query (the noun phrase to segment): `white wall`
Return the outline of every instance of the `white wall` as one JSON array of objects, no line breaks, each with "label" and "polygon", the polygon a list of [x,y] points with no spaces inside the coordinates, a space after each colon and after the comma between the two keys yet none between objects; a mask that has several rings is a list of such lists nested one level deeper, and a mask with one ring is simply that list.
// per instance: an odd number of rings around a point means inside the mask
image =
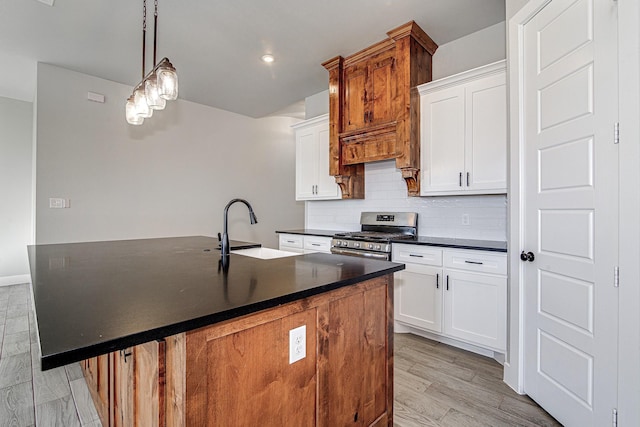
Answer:
[{"label": "white wall", "polygon": [[[181,100],[168,103],[166,110],[157,113],[140,127],[127,125],[124,116],[124,104],[131,91],[131,87],[46,64],[39,64],[36,97],[37,142],[36,181],[36,243],[107,240],[186,235],[214,235],[221,230],[224,205],[234,197],[246,198],[253,206],[260,223],[251,226],[245,206],[236,205],[229,211],[230,238],[259,242],[266,246],[277,247],[276,229],[302,226],[304,204],[295,202],[295,142],[290,125],[298,121],[288,117],[274,117],[255,119]],[[69,198],[71,209],[49,209],[49,197]],[[106,103],[97,103],[86,100],[88,91],[105,94]]]},{"label": "white wall", "polygon": [[29,282],[29,269],[26,246],[31,243],[31,223],[32,201],[31,197],[32,179],[31,172],[32,150],[32,127],[33,103],[0,97],[0,182],[2,205],[0,212],[0,285],[12,284]]},{"label": "white wall", "polygon": [[463,37],[442,45],[438,47],[433,57],[432,64],[432,79],[434,80],[442,78],[497,61],[502,60],[506,58],[506,32],[505,21],[499,23]]}]

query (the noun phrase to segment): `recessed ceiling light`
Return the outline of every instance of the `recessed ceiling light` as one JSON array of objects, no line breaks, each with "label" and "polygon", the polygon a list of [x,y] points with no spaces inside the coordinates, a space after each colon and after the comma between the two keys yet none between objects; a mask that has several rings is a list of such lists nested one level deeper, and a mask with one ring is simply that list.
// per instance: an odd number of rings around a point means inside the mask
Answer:
[{"label": "recessed ceiling light", "polygon": [[273,55],[269,54],[266,54],[261,57],[261,60],[266,63],[270,63],[274,62],[275,59]]}]

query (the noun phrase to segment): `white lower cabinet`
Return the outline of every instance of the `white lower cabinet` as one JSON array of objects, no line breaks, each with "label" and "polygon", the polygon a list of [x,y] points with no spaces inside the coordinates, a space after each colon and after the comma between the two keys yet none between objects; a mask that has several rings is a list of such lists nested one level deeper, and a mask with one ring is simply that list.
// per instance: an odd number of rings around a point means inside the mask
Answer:
[{"label": "white lower cabinet", "polygon": [[443,331],[445,335],[463,340],[477,345],[502,351],[506,351],[506,293],[507,279],[503,277],[459,271],[451,269],[445,269],[444,316]]},{"label": "white lower cabinet", "polygon": [[395,320],[409,326],[499,352],[506,351],[506,291],[507,287],[506,268],[506,254],[472,250],[446,249],[417,245],[393,244],[393,261],[405,263],[406,269],[395,274]]},{"label": "white lower cabinet", "polygon": [[438,333],[442,332],[442,269],[433,267],[414,264],[406,264],[406,269],[395,274],[394,283],[395,295],[394,308],[395,320],[400,321],[427,330]]},{"label": "white lower cabinet", "polygon": [[300,253],[311,253],[315,252],[330,253],[331,243],[331,237],[321,236],[291,234],[281,233],[279,236],[279,249],[285,251]]}]

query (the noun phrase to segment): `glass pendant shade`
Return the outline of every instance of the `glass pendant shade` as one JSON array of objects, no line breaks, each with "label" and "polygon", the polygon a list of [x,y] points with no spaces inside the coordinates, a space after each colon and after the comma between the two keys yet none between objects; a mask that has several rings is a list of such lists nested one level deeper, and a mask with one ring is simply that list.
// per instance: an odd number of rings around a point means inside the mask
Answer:
[{"label": "glass pendant shade", "polygon": [[144,87],[143,86],[138,88],[134,92],[134,102],[137,114],[139,116],[143,118],[149,118],[153,115],[153,111],[147,103]]},{"label": "glass pendant shade", "polygon": [[149,107],[154,110],[161,110],[165,108],[166,104],[166,100],[160,96],[158,89],[157,80],[157,76],[153,73],[145,82],[145,89],[146,101]]},{"label": "glass pendant shade", "polygon": [[134,125],[140,125],[144,123],[144,118],[138,116],[134,101],[133,96],[132,96],[127,100],[125,109],[126,113],[126,119],[129,124]]},{"label": "glass pendant shade", "polygon": [[178,96],[178,79],[176,71],[172,64],[165,57],[161,62],[161,63],[156,72],[159,96],[166,100],[176,100]]}]

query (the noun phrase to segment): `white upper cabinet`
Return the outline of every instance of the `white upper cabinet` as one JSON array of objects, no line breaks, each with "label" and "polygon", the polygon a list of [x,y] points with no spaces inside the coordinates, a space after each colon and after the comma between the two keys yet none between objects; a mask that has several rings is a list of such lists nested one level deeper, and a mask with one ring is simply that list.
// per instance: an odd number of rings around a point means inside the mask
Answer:
[{"label": "white upper cabinet", "polygon": [[333,176],[329,175],[329,121],[328,114],[304,121],[293,126],[296,133],[296,200],[320,200],[341,199],[341,194]]},{"label": "white upper cabinet", "polygon": [[507,153],[506,79],[505,60],[425,84],[418,87],[421,99],[421,196],[461,194],[493,194],[506,193]]}]

